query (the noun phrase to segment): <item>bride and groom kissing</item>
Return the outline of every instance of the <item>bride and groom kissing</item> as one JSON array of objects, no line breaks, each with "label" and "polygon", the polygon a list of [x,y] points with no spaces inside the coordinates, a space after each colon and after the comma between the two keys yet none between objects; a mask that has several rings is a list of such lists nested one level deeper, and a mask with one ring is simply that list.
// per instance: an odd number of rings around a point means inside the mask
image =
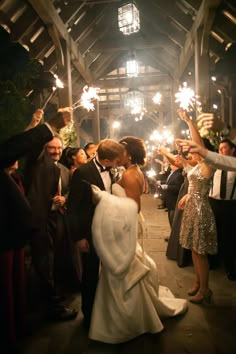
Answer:
[{"label": "bride and groom kissing", "polygon": [[[77,169],[73,175],[67,203],[68,222],[71,236],[77,244],[80,251],[82,267],[81,274],[81,286],[82,308],[85,326],[89,329],[89,338],[108,343],[122,343],[146,332],[153,333],[160,332],[163,328],[161,318],[174,316],[186,311],[187,307],[186,300],[175,298],[168,288],[159,286],[157,269],[155,263],[142,249],[137,240],[138,213],[141,209],[141,196],[143,189],[144,177],[140,167],[145,165],[146,151],[143,140],[132,136],[123,137],[119,142],[108,139],[100,141],[95,158]],[[115,166],[124,166],[125,170],[118,182],[112,183],[112,175],[107,168]]]}]

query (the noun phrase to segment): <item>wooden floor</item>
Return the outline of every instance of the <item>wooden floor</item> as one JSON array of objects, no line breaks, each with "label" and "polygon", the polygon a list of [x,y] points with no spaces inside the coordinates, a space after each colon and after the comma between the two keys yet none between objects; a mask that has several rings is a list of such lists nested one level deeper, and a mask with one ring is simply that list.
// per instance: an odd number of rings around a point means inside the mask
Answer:
[{"label": "wooden floor", "polygon": [[[82,324],[82,315],[80,309],[80,297],[78,293],[69,298],[69,306],[78,308],[79,314],[75,320],[62,323],[49,323],[40,318],[40,307],[37,312],[29,316],[29,323],[28,334],[21,344],[21,354],[202,354],[236,354],[236,282],[230,282],[221,268],[210,272],[210,286],[213,292],[213,302],[209,305],[196,305],[189,303],[188,312],[181,316],[163,321],[165,329],[160,334],[152,335],[143,335],[130,342],[118,345],[109,345],[88,340],[87,334]],[[144,241],[145,250],[153,257],[159,269],[160,283],[169,287],[176,296],[188,299],[187,290],[192,284],[194,275],[192,266],[179,268],[174,261],[167,260],[165,254],[167,244],[164,239],[169,235],[169,228],[166,211],[157,209],[157,202],[150,193],[142,196],[143,212],[146,223],[146,233]]]}]

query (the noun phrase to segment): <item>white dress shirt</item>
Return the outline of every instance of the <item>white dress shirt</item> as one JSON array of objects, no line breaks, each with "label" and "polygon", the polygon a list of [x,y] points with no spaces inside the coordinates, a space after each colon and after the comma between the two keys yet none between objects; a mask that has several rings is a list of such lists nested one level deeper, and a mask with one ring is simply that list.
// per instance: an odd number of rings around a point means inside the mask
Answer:
[{"label": "white dress shirt", "polygon": [[94,162],[100,174],[103,181],[104,187],[105,185],[105,190],[110,193],[111,193],[111,184],[112,184],[110,175],[109,171],[105,171],[101,172],[101,167],[96,163],[96,159],[93,159]]},{"label": "white dress shirt", "polygon": [[[211,190],[209,196],[215,199],[221,199],[220,196],[220,192],[221,174],[221,170],[216,170],[216,171],[213,178],[213,186]],[[228,171],[227,174],[226,193],[225,201],[231,199],[231,195],[233,188],[236,176],[236,172],[234,172]],[[234,193],[232,199],[236,199],[236,189],[235,187]]]}]

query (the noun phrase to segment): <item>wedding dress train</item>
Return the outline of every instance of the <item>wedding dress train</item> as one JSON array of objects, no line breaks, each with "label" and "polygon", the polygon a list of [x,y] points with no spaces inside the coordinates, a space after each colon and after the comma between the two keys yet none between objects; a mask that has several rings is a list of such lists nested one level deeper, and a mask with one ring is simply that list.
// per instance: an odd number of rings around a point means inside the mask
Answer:
[{"label": "wedding dress train", "polygon": [[159,285],[157,269],[155,262],[143,251],[137,240],[137,225],[138,221],[137,204],[131,199],[126,197],[124,190],[119,184],[113,184],[113,195],[94,188],[95,198],[98,202],[95,212],[92,228],[94,245],[102,264],[93,309],[89,337],[94,340],[113,344],[128,341],[144,333],[156,333],[162,331],[163,327],[161,319],[178,315],[185,312],[187,308],[187,301],[183,299],[176,299],[168,288]]}]

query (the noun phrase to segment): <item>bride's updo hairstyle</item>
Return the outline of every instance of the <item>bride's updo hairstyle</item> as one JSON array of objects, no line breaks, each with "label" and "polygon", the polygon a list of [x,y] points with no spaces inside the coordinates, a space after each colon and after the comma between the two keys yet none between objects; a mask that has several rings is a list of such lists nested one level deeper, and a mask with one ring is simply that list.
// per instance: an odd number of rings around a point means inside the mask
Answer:
[{"label": "bride's updo hairstyle", "polygon": [[124,137],[118,142],[124,146],[130,158],[132,164],[137,164],[141,166],[145,165],[146,159],[146,150],[144,142],[142,139],[132,136],[128,136]]}]

